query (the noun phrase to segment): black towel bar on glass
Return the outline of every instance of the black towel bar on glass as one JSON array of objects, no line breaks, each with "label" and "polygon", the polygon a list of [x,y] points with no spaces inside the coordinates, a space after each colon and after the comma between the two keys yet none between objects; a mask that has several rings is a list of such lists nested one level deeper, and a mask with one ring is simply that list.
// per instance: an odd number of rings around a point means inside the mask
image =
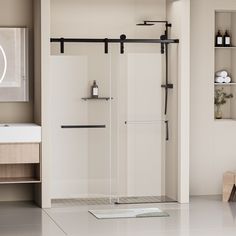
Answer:
[{"label": "black towel bar on glass", "polygon": [[91,128],[106,128],[106,125],[62,125],[61,128],[66,129],[76,129]]}]

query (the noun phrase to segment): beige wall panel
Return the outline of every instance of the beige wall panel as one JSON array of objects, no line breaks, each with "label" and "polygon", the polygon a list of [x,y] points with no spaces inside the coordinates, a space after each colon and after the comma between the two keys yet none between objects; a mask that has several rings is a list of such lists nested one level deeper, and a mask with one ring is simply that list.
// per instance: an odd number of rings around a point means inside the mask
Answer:
[{"label": "beige wall panel", "polygon": [[[235,146],[236,122],[232,120],[224,120],[214,121],[214,77],[215,51],[214,47],[215,37],[215,11],[236,11],[236,0],[191,0],[191,127],[190,160],[190,191],[191,195],[199,195],[222,194],[222,177],[224,172],[236,169]],[[230,24],[226,20],[225,24],[218,23],[220,28]],[[216,62],[217,68],[221,62],[219,58]]]}]

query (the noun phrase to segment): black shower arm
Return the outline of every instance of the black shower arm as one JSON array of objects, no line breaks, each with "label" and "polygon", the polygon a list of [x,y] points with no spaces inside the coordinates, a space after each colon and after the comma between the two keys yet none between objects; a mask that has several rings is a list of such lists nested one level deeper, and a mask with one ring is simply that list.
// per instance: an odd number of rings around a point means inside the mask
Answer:
[{"label": "black shower arm", "polygon": [[149,23],[156,23],[165,24],[167,28],[168,27],[172,27],[172,24],[167,21],[156,21],[152,20],[154,21],[150,20],[146,20],[142,21],[146,24]]}]

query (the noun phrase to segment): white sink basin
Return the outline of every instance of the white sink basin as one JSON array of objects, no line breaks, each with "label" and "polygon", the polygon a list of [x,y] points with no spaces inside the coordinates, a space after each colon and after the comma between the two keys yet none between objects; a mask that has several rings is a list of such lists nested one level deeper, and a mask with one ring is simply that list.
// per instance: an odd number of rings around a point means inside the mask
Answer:
[{"label": "white sink basin", "polygon": [[5,124],[0,124],[0,143],[37,143],[41,142],[41,127],[38,125],[31,123],[18,123],[20,124],[14,123],[3,123]]}]

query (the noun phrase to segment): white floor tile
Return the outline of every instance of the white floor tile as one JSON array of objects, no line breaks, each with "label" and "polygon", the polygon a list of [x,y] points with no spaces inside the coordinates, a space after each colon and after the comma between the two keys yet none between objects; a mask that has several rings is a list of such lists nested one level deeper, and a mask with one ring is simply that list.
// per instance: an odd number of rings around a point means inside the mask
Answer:
[{"label": "white floor tile", "polygon": [[42,210],[33,204],[31,203],[12,203],[0,203],[0,236],[64,236],[65,234],[54,222],[47,214],[47,213]]},{"label": "white floor tile", "polygon": [[140,207],[140,205],[133,205],[129,206],[125,205],[115,206],[89,206],[57,208],[47,210],[48,213],[63,229],[68,235],[75,236],[79,234],[85,236],[118,236],[122,235],[129,236],[152,236],[156,235],[165,236],[176,236],[180,235],[186,236],[190,235],[197,236],[208,236],[215,235],[230,236],[236,233],[236,203],[225,204],[221,202],[220,198],[216,197],[197,197],[191,199],[191,204],[186,204],[182,205],[174,203],[166,204],[150,204],[142,205],[142,207],[158,207],[170,214],[170,217],[164,218],[153,218],[131,219],[117,219],[99,220],[87,212],[88,210],[93,209]]},{"label": "white floor tile", "polygon": [[42,210],[34,205],[27,203],[14,203],[0,204],[0,236],[62,236],[66,235],[71,236],[146,236],[232,236],[236,234],[236,203],[222,203],[220,198],[212,197],[196,197],[191,199],[191,203],[182,205],[174,203],[166,204],[149,204],[141,205],[141,207],[157,207],[170,214],[170,217],[164,218],[142,218],[120,219],[114,219],[100,220],[96,218],[87,211],[91,209],[130,208],[140,207],[140,205],[129,205],[83,206],[67,207]]}]

